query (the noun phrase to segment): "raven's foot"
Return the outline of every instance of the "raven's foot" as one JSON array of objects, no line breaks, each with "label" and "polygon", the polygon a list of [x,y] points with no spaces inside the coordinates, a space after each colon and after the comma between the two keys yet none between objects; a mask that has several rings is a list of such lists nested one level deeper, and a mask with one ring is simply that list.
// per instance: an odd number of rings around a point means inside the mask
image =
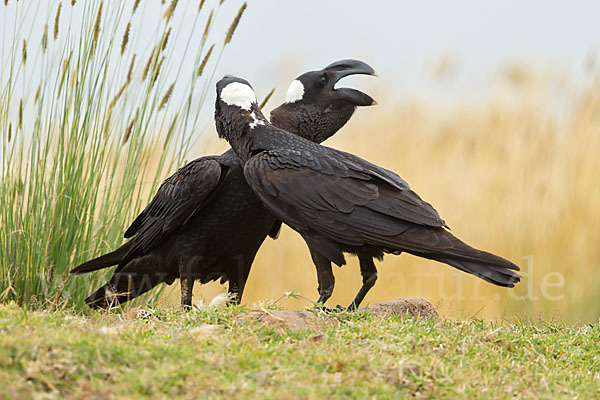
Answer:
[{"label": "raven's foot", "polygon": [[320,310],[328,314],[330,314],[344,312],[347,310],[346,308],[341,306],[342,305],[338,305],[334,308],[330,308],[326,307],[321,303],[316,303],[315,305],[315,309]]}]

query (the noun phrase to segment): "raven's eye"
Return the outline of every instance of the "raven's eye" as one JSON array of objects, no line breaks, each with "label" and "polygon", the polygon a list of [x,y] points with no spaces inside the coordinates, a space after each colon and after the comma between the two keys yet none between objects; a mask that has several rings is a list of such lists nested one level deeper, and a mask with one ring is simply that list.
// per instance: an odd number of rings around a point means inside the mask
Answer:
[{"label": "raven's eye", "polygon": [[327,80],[326,76],[322,76],[320,79],[321,86],[322,84],[323,86],[327,84]]}]

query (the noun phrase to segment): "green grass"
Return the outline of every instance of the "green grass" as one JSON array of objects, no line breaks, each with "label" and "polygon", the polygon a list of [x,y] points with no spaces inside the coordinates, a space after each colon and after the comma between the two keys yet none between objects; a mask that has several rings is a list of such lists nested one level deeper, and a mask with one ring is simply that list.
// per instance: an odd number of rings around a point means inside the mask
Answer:
[{"label": "green grass", "polygon": [[[197,3],[152,5],[136,2],[107,2],[96,0],[81,2],[4,2],[0,16],[0,145],[2,152],[0,161],[0,302],[15,301],[23,305],[43,308],[80,307],[85,296],[105,278],[105,274],[71,278],[67,272],[79,263],[119,247],[125,229],[145,204],[161,181],[183,163],[191,142],[208,122],[199,117],[208,92],[213,88],[212,75],[233,31],[212,33],[215,19],[222,2],[207,2],[201,10]],[[173,43],[185,44],[185,63],[175,52]],[[192,24],[181,24],[181,16],[187,13],[194,16]],[[149,18],[147,10],[162,7],[156,20]],[[209,57],[216,42],[218,55]]]},{"label": "green grass", "polygon": [[14,304],[0,307],[0,398],[33,397],[44,394],[78,398],[97,396],[125,396],[131,398],[203,397],[210,398],[395,398],[402,396],[449,398],[594,398],[600,395],[600,325],[568,326],[562,324],[518,321],[495,323],[472,320],[467,322],[437,321],[393,317],[383,319],[369,314],[340,315],[341,325],[321,331],[295,331],[267,328],[257,323],[236,322],[236,315],[245,311],[241,306],[183,313],[177,309],[155,311],[150,318],[135,318],[133,311],[126,314],[93,314],[88,317],[61,312],[26,311]]}]

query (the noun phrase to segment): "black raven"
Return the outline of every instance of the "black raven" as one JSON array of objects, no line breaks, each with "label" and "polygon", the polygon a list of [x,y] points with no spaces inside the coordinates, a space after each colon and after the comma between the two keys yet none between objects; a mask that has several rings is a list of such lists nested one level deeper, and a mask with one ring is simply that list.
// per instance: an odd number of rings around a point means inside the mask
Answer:
[{"label": "black raven", "polygon": [[377,273],[373,258],[382,260],[384,253],[400,254],[404,252],[445,263],[499,286],[512,287],[520,278],[518,266],[493,254],[472,248],[451,234],[435,209],[412,191],[407,183],[396,174],[351,154],[316,144],[271,125],[257,107],[253,90],[248,82],[240,78],[228,76],[217,83],[217,95],[215,119],[218,134],[229,142],[242,163],[246,180],[264,204],[275,216],[300,234],[308,246],[317,271],[320,296],[317,303],[324,304],[331,295],[334,285],[331,261],[339,266],[345,264],[344,252],[356,254],[359,259],[363,285],[348,309],[356,309],[377,279]]},{"label": "black raven", "polygon": [[[195,278],[204,283],[221,278],[222,284],[229,280],[229,292],[235,301],[240,301],[255,255],[266,236],[277,237],[281,223],[266,210],[245,181],[242,168],[232,149],[220,155],[201,157],[185,165],[163,183],[153,199],[125,232],[125,238],[132,238],[116,250],[84,263],[72,270],[71,274],[80,274],[118,265],[110,280],[85,300],[88,305],[95,308],[105,308],[133,299],[163,282],[169,284],[181,277],[182,305],[190,307],[192,300],[192,289]],[[274,123],[309,140],[322,141],[331,136],[349,120],[357,106],[368,106],[375,101],[365,94],[351,88],[333,88],[342,77],[354,74],[374,75],[374,70],[365,63],[355,60],[340,60],[319,71],[312,71],[299,76],[290,86],[285,103],[271,112]]]}]

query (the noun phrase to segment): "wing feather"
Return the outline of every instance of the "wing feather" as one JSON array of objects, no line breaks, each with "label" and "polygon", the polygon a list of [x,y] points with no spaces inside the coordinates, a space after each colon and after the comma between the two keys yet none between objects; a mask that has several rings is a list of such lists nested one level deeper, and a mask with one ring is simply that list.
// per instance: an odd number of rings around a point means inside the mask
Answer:
[{"label": "wing feather", "polygon": [[161,242],[173,231],[186,223],[198,210],[202,208],[230,167],[219,162],[217,157],[202,157],[191,162],[181,168],[161,185],[153,199],[134,221],[124,234],[126,238],[133,237],[133,243],[122,263],[126,262],[140,251],[146,252]]}]

